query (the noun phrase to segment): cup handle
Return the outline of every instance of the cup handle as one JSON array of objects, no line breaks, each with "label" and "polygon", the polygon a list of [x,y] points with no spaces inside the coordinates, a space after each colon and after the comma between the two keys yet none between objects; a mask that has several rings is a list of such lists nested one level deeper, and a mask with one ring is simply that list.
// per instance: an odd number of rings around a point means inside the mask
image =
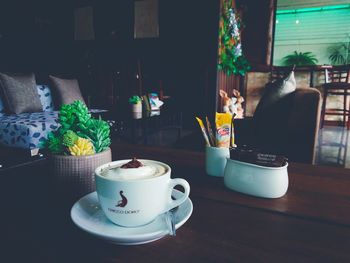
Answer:
[{"label": "cup handle", "polygon": [[171,196],[172,191],[175,186],[178,185],[182,186],[184,188],[184,192],[182,196],[179,198],[175,200],[171,200],[167,207],[165,212],[166,212],[180,205],[189,197],[190,189],[189,183],[185,180],[180,178],[171,179],[171,180],[169,184],[170,196]]}]

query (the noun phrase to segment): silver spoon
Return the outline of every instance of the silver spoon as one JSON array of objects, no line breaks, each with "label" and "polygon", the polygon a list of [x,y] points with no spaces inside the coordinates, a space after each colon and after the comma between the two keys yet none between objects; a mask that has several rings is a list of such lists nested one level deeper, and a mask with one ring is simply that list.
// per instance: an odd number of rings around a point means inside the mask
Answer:
[{"label": "silver spoon", "polygon": [[175,221],[173,212],[174,208],[165,213],[166,222],[168,227],[170,237],[171,236],[176,236],[176,234]]},{"label": "silver spoon", "polygon": [[[178,205],[177,207],[173,208],[167,212],[165,213],[165,217],[166,221],[169,231],[169,235],[172,236],[176,236],[175,218],[174,212],[178,209]],[[174,200],[176,200],[174,196],[172,196],[170,197]]]}]

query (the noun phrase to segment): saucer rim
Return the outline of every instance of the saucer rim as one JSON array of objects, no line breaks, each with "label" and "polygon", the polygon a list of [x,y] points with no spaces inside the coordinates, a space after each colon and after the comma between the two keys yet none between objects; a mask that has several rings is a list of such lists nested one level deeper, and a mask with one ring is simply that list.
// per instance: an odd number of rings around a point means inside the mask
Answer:
[{"label": "saucer rim", "polygon": [[[93,231],[80,225],[75,219],[75,216],[73,216],[74,211],[73,210],[77,207],[79,202],[83,199],[90,195],[96,194],[97,195],[96,191],[90,193],[85,195],[78,200],[74,203],[71,209],[70,214],[71,219],[76,226],[80,229],[90,234],[107,241],[115,244],[128,245],[135,245],[147,243],[155,241],[160,239],[165,236],[169,234],[166,228],[160,229],[150,233],[143,233],[136,236],[125,235],[117,236],[109,234],[102,234],[98,231]],[[188,221],[188,220],[192,214],[193,210],[193,205],[192,201],[189,197],[184,201],[188,203],[190,211],[177,223],[175,225],[176,229],[180,228],[184,223]],[[116,227],[123,228],[131,228],[129,229],[142,228],[153,223],[153,221],[143,226],[133,227],[125,227],[115,224]],[[173,192],[182,193],[182,192],[173,188]],[[160,215],[157,217],[164,216],[164,213]],[[113,225],[115,223],[109,222]],[[179,206],[180,208],[184,203]]]}]

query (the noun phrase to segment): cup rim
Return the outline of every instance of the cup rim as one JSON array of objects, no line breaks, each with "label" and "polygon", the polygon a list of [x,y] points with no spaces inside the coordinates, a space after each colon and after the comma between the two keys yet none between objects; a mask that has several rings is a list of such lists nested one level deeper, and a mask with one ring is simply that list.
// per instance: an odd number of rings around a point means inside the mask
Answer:
[{"label": "cup rim", "polygon": [[229,161],[234,162],[248,166],[250,166],[263,169],[272,170],[280,170],[288,167],[288,162],[286,162],[286,164],[284,166],[280,167],[273,167],[263,166],[255,164],[244,162],[236,160],[230,159],[228,156],[227,161]]},{"label": "cup rim", "polygon": [[210,146],[206,145],[206,149],[209,149],[215,151],[228,151],[231,149],[228,147],[224,147]]},{"label": "cup rim", "polygon": [[106,163],[97,167],[94,172],[95,176],[96,176],[105,180],[108,180],[114,182],[124,182],[131,183],[145,181],[149,181],[161,178],[166,175],[168,174],[170,175],[171,174],[171,170],[170,166],[165,163],[159,161],[147,159],[136,159],[141,162],[144,161],[157,163],[166,167],[166,172],[162,175],[151,178],[145,178],[134,180],[126,180],[110,178],[100,175],[101,171],[105,168],[113,168],[113,165],[121,164],[125,164],[133,159],[121,159],[123,160],[118,160]]}]

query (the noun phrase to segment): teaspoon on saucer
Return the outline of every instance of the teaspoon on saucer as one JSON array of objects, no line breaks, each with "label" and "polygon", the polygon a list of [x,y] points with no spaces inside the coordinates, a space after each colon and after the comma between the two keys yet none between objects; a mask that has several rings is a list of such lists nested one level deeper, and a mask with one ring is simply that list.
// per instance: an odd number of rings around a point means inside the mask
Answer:
[{"label": "teaspoon on saucer", "polygon": [[[172,236],[176,236],[175,218],[174,213],[178,208],[179,207],[174,207],[176,208],[173,208],[167,212],[165,213],[165,217],[166,221],[169,231],[169,235]],[[172,200],[176,200],[177,199],[173,196],[171,196]]]}]

